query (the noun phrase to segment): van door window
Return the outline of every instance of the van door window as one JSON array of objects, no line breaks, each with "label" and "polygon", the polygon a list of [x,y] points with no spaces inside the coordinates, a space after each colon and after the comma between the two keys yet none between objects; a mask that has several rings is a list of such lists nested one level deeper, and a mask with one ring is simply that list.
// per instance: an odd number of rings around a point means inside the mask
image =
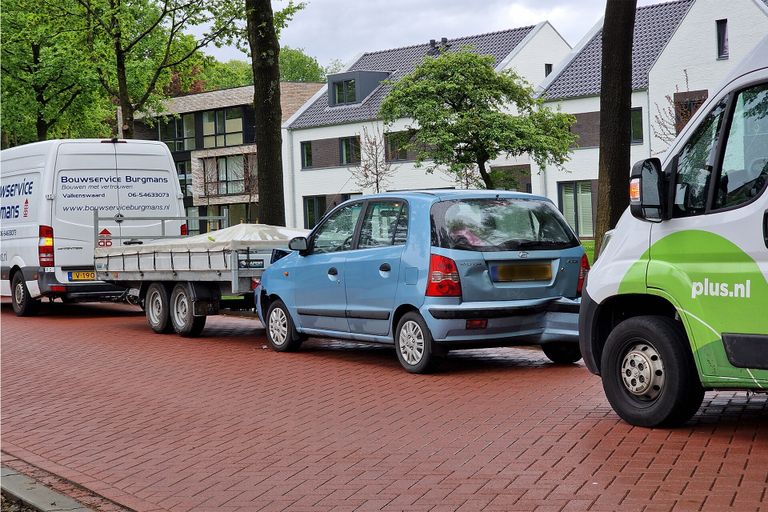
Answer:
[{"label": "van door window", "polygon": [[705,211],[710,183],[714,165],[715,152],[726,105],[725,100],[721,100],[709,113],[695,131],[678,155],[675,196],[673,217],[682,217],[703,214]]},{"label": "van door window", "polygon": [[715,195],[714,209],[734,207],[750,201],[762,193],[768,183],[768,84],[762,84],[742,91],[738,94],[735,104],[733,119],[729,127],[722,167]]}]

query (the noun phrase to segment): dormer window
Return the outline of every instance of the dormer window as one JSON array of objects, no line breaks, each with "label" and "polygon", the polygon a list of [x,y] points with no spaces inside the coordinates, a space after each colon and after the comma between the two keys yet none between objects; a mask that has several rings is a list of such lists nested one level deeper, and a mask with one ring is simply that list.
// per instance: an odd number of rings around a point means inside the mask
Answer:
[{"label": "dormer window", "polygon": [[339,104],[356,103],[356,93],[355,80],[353,79],[336,82],[334,85],[335,97],[335,104]]},{"label": "dormer window", "polygon": [[389,73],[384,71],[360,70],[355,70],[336,74],[328,76],[328,86],[327,93],[329,106],[332,107],[345,105],[358,104],[364,101],[379,85],[384,80],[388,79]]}]

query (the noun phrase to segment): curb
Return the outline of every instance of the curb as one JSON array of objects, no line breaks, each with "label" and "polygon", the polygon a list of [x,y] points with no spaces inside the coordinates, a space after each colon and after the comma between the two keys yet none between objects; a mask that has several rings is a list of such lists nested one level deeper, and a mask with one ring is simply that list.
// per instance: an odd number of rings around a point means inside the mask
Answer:
[{"label": "curb", "polygon": [[48,488],[34,480],[16,471],[5,466],[0,466],[0,488],[6,494],[30,507],[34,508],[42,512],[88,512],[92,510],[81,503],[69,497]]}]

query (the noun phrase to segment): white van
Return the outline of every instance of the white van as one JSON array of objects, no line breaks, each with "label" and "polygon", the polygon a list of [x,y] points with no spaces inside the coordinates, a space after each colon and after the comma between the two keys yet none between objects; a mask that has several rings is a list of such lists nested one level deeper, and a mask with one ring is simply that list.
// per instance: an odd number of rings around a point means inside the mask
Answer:
[{"label": "white van", "polygon": [[[0,152],[0,226],[1,238],[0,259],[0,294],[11,297],[14,310],[19,317],[35,314],[41,296],[71,301],[120,297],[123,289],[94,279],[94,245],[105,246],[139,243],[144,239],[160,236],[186,234],[186,225],[177,218],[184,215],[182,196],[172,157],[166,145],[157,141],[87,140],[53,140],[16,147]],[[101,222],[97,236],[94,229],[94,211],[101,217],[110,216],[111,220]],[[153,219],[159,217],[177,217],[171,223]]]},{"label": "white van", "polygon": [[768,37],[762,40],[719,90],[715,90],[670,147],[663,161],[653,158],[639,162],[633,167],[630,189],[631,202],[589,274],[584,289],[580,314],[580,346],[587,368],[601,376],[605,393],[614,410],[627,422],[641,426],[673,425],[683,423],[699,409],[706,389],[736,389],[768,392],[768,191]]}]

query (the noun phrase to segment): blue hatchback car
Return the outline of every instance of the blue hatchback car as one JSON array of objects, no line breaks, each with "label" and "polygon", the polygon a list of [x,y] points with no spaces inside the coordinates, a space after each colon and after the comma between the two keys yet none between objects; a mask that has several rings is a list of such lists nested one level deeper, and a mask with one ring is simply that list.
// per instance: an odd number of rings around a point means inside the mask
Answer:
[{"label": "blue hatchback car", "polygon": [[264,273],[256,291],[257,309],[272,347],[278,351],[296,350],[308,335],[394,345],[400,364],[411,373],[427,372],[435,357],[457,349],[539,344],[553,362],[564,363],[580,360],[577,326],[581,290],[588,267],[587,258],[575,234],[555,206],[547,198],[521,193],[498,191],[443,190],[380,194],[352,199],[339,205],[324,217],[307,238],[294,238],[288,246],[294,251],[271,265]]}]

